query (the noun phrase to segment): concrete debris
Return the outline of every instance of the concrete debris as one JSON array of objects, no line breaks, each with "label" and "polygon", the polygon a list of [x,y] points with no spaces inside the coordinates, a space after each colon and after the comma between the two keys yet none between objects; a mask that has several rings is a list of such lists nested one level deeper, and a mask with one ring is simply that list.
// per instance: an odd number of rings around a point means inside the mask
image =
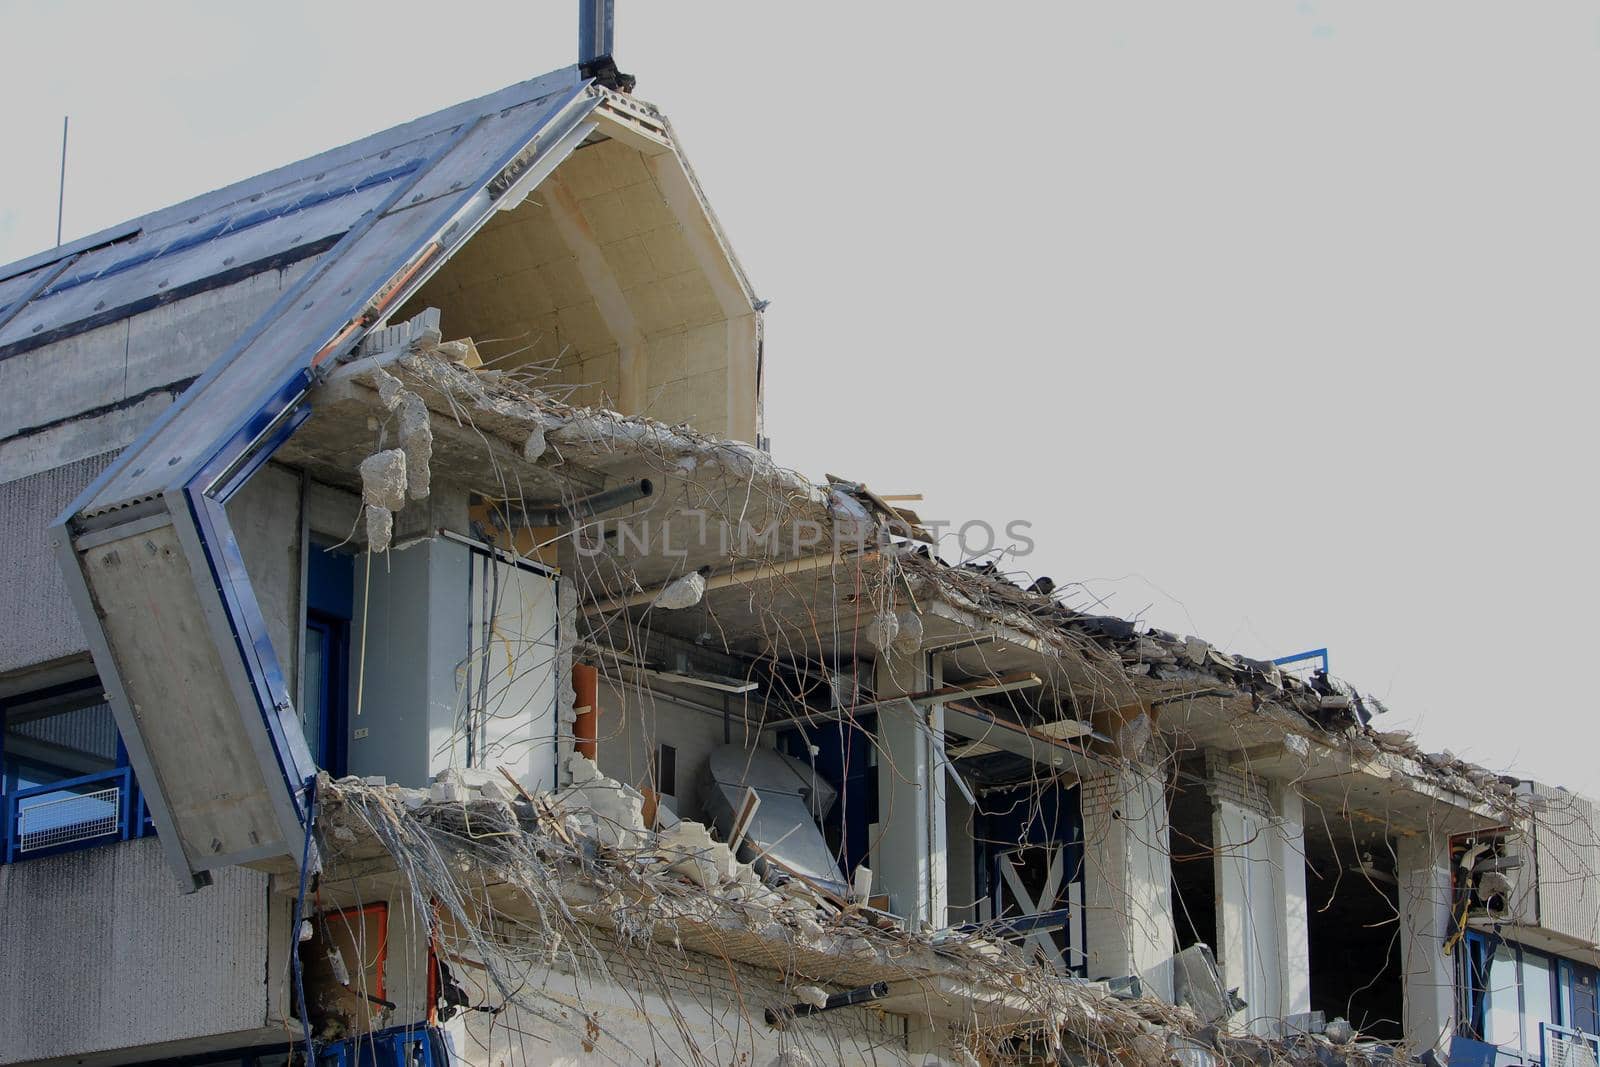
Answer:
[{"label": "concrete debris", "polygon": [[891,643],[891,650],[900,655],[913,655],[921,650],[924,637],[924,627],[920,616],[915,611],[906,610],[896,613],[897,627],[898,632]]},{"label": "concrete debris", "polygon": [[408,391],[403,393],[398,405],[398,438],[405,458],[406,492],[411,500],[420,500],[427,498],[430,492],[433,434],[428,409],[421,397]]},{"label": "concrete debris", "polygon": [[431,351],[436,356],[448,362],[472,369],[481,367],[483,362],[474,342],[470,337],[437,344]]},{"label": "concrete debris", "polygon": [[665,586],[656,597],[653,603],[654,607],[666,610],[681,610],[699,604],[704,596],[706,588],[705,579],[708,567],[681,576]]},{"label": "concrete debris", "polygon": [[705,888],[713,888],[736,877],[735,860],[727,845],[713,840],[704,824],[688,820],[683,820],[657,836],[657,855],[668,864],[670,870]]},{"label": "concrete debris", "polygon": [[387,507],[368,505],[364,508],[368,551],[381,552],[387,551],[391,544],[393,529],[393,514]]},{"label": "concrete debris", "polygon": [[822,1008],[826,1006],[828,999],[828,993],[816,985],[800,985],[793,990],[798,1001],[816,1008]]},{"label": "concrete debris", "polygon": [[400,380],[381,367],[374,367],[370,373],[372,377],[376,381],[380,400],[385,409],[393,413],[400,404],[402,397],[408,394]]},{"label": "concrete debris", "polygon": [[364,503],[373,507],[384,508],[391,512],[399,510],[405,506],[407,485],[406,453],[400,449],[388,449],[371,454],[360,464],[359,471],[362,482]]},{"label": "concrete debris", "polygon": [[787,1049],[780,1053],[769,1062],[765,1067],[816,1067],[814,1061],[805,1053],[797,1049]]},{"label": "concrete debris", "polygon": [[545,452],[547,448],[547,440],[542,427],[535,426],[525,441],[522,451],[523,458],[530,462],[537,461]]},{"label": "concrete debris", "polygon": [[590,759],[574,752],[568,759],[567,765],[573,784],[553,796],[553,803],[566,817],[572,830],[613,848],[628,849],[640,847],[645,841],[647,829],[643,816],[644,796],[636,790],[602,774]]},{"label": "concrete debris", "polygon": [[1338,1045],[1347,1045],[1356,1038],[1356,1030],[1347,1020],[1341,1017],[1337,1017],[1326,1024],[1322,1033],[1332,1043]]},{"label": "concrete debris", "polygon": [[900,630],[900,619],[895,613],[885,611],[874,615],[863,628],[863,637],[868,645],[881,651],[891,651]]}]

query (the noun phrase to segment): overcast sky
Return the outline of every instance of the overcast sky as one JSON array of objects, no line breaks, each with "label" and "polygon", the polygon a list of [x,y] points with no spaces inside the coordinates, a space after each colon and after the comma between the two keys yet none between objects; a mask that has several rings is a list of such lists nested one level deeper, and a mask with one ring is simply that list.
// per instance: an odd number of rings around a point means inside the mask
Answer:
[{"label": "overcast sky", "polygon": [[[1031,522],[1036,552],[1007,566],[1085,585],[1116,611],[1262,658],[1328,645],[1335,673],[1390,702],[1380,728],[1417,728],[1424,746],[1597,794],[1595,648],[1595,311],[1600,293],[1600,13],[1591,3],[1090,3],[1019,4],[618,2],[618,58],[671,118],[768,311],[768,426],[777,459],[815,478],[836,472],[886,491],[923,491],[925,517]],[[0,263],[53,244],[61,115],[73,116],[64,216],[68,239],[573,61],[576,4],[25,4],[1,1]]]}]

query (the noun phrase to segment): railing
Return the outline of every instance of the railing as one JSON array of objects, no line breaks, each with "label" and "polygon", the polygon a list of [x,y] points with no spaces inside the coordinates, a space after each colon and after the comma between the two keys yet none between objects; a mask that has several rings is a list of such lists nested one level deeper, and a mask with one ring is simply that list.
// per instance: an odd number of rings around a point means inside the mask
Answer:
[{"label": "railing", "polygon": [[128,766],[22,789],[0,796],[0,837],[3,841],[4,862],[82,847],[107,840],[124,840],[145,835],[147,828],[142,798]]},{"label": "railing", "polygon": [[1600,1037],[1570,1028],[1540,1023],[1540,1059],[1543,1067],[1600,1067]]}]

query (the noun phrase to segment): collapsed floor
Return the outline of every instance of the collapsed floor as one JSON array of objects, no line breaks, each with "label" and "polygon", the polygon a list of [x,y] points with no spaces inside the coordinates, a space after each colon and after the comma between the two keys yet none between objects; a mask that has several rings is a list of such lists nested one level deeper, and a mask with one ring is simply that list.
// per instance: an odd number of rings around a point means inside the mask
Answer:
[{"label": "collapsed floor", "polygon": [[[1026,678],[1050,699],[974,698],[966,710],[1074,762],[1145,765],[1172,781],[1203,744],[1255,763],[1326,790],[1305,795],[1324,821],[1381,820],[1397,797],[1410,797],[1416,822],[1441,798],[1507,824],[1527,813],[1513,782],[1369,725],[1382,705],[1324,674],[1304,678],[1189,638],[1068,607],[1065,592],[1014,583],[992,562],[950,566],[928,548],[915,516],[840,478],[817,486],[752,447],[641,418],[567,405],[534,368],[511,373],[483,366],[471,342],[440,343],[436,334],[363,355],[332,372],[317,400],[317,415],[282,454],[317,477],[363,490],[368,544],[401,546],[439,533],[404,475],[364,468],[376,455],[405,453],[411,473],[466,487],[497,516],[538,508],[570,514],[604,484],[650,476],[661,509],[736,523],[812,522],[825,532],[820,558],[796,545],[736,545],[627,559],[621,551],[572,555],[560,529],[541,542],[511,542],[515,553],[537,555],[556,545],[576,590],[579,635],[563,647],[644,695],[662,640],[727,657],[727,673],[761,693],[740,699],[742,724],[825,713],[854,726],[856,709],[876,707],[871,682],[841,666],[857,654],[904,655],[977,631],[1000,636],[1000,644],[952,654],[964,678]],[[440,956],[482,976],[468,1018],[474,1042],[519,1051],[540,1027],[624,1060],[638,1052],[598,1007],[598,987],[619,990],[677,1062],[763,1062],[768,1050],[833,1063],[851,1053],[917,1062],[915,1032],[956,1062],[1201,1063],[1358,1063],[1408,1058],[1406,1047],[1362,1039],[1348,1025],[1278,1041],[1240,1035],[1217,1004],[1172,1003],[1045,968],[990,927],[924,929],[802,880],[760,875],[700,824],[645,825],[642,794],[569,755],[557,791],[528,793],[496,776],[437,780],[429,792],[347,778],[320,784],[321,892],[359,896],[389,872]],[[1173,847],[1179,949],[1215,940],[1215,901],[1201,871],[1219,851],[1206,830],[1176,814]],[[1346,989],[1318,994],[1345,1016],[1362,1007],[1363,976],[1349,975]],[[793,1018],[793,1007],[864,994],[870,1003]],[[560,972],[590,992],[555,995],[540,976]],[[668,591],[698,579],[680,624]],[[1052,789],[1052,771],[1009,783],[1009,789]],[[1362,1009],[1373,1034],[1392,1036],[1392,1017]],[[1393,982],[1388,954],[1378,942],[1364,957]],[[359,1021],[335,1010],[319,1017],[332,1034]],[[684,974],[718,974],[686,987]],[[699,1047],[709,1026],[715,1051]]]},{"label": "collapsed floor", "polygon": [[[1126,984],[1085,981],[1051,972],[987,929],[912,931],[895,918],[781,875],[762,876],[699,825],[680,823],[664,833],[646,828],[639,793],[580,764],[575,785],[556,793],[529,793],[497,775],[445,773],[428,791],[352,779],[319,781],[319,845],[326,865],[314,890],[320,898],[347,897],[380,879],[391,863],[438,957],[482,976],[438,1003],[474,1012],[470,1039],[484,1050],[520,1051],[534,1020],[620,1062],[746,1063],[767,1046],[777,1046],[783,1064],[830,1063],[865,1054],[906,1061],[905,1021],[943,1035],[935,1046],[951,1063],[1063,1063],[1152,1067],[1173,1063],[1365,1065],[1403,1061],[1404,1047],[1306,1034],[1282,1041],[1227,1034],[1222,1016],[1203,1019],[1193,1006],[1135,994]],[[717,1033],[661,1035],[666,1053],[629,1047],[604,1012],[581,1010],[547,978],[555,973],[621,989],[642,1015],[648,998],[722,1022]],[[341,1037],[359,1022],[354,1015],[316,1009],[323,988],[306,991],[323,1038]],[[828,1010],[830,996],[871,989],[863,1006]],[[708,963],[719,979],[697,988],[680,976],[705,972]],[[726,1014],[708,1002],[730,995],[736,1002]]]}]

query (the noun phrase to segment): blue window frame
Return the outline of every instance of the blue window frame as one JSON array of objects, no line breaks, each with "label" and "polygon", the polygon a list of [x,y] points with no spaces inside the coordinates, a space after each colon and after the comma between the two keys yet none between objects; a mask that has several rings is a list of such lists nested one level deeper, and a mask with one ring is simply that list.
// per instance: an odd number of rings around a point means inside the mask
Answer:
[{"label": "blue window frame", "polygon": [[[339,1041],[317,1044],[316,1067],[446,1067],[456,1061],[449,1036],[439,1028],[418,1024],[411,1026],[400,1026]],[[146,1061],[133,1067],[297,1067],[305,1067],[305,1057],[296,1049],[290,1050],[283,1041],[269,1045]]]},{"label": "blue window frame", "polygon": [[1584,964],[1543,953],[1492,934],[1471,930],[1466,937],[1463,1035],[1495,1047],[1495,1064],[1541,1064],[1546,1027],[1570,1028],[1593,1034],[1596,1023],[1596,970]]},{"label": "blue window frame", "polygon": [[0,859],[9,862],[143,836],[154,831],[110,709],[98,680],[93,677],[0,699]]},{"label": "blue window frame", "polygon": [[307,586],[300,717],[307,744],[316,765],[338,778],[347,772],[350,641],[354,580],[353,557],[313,540],[307,562]]}]

